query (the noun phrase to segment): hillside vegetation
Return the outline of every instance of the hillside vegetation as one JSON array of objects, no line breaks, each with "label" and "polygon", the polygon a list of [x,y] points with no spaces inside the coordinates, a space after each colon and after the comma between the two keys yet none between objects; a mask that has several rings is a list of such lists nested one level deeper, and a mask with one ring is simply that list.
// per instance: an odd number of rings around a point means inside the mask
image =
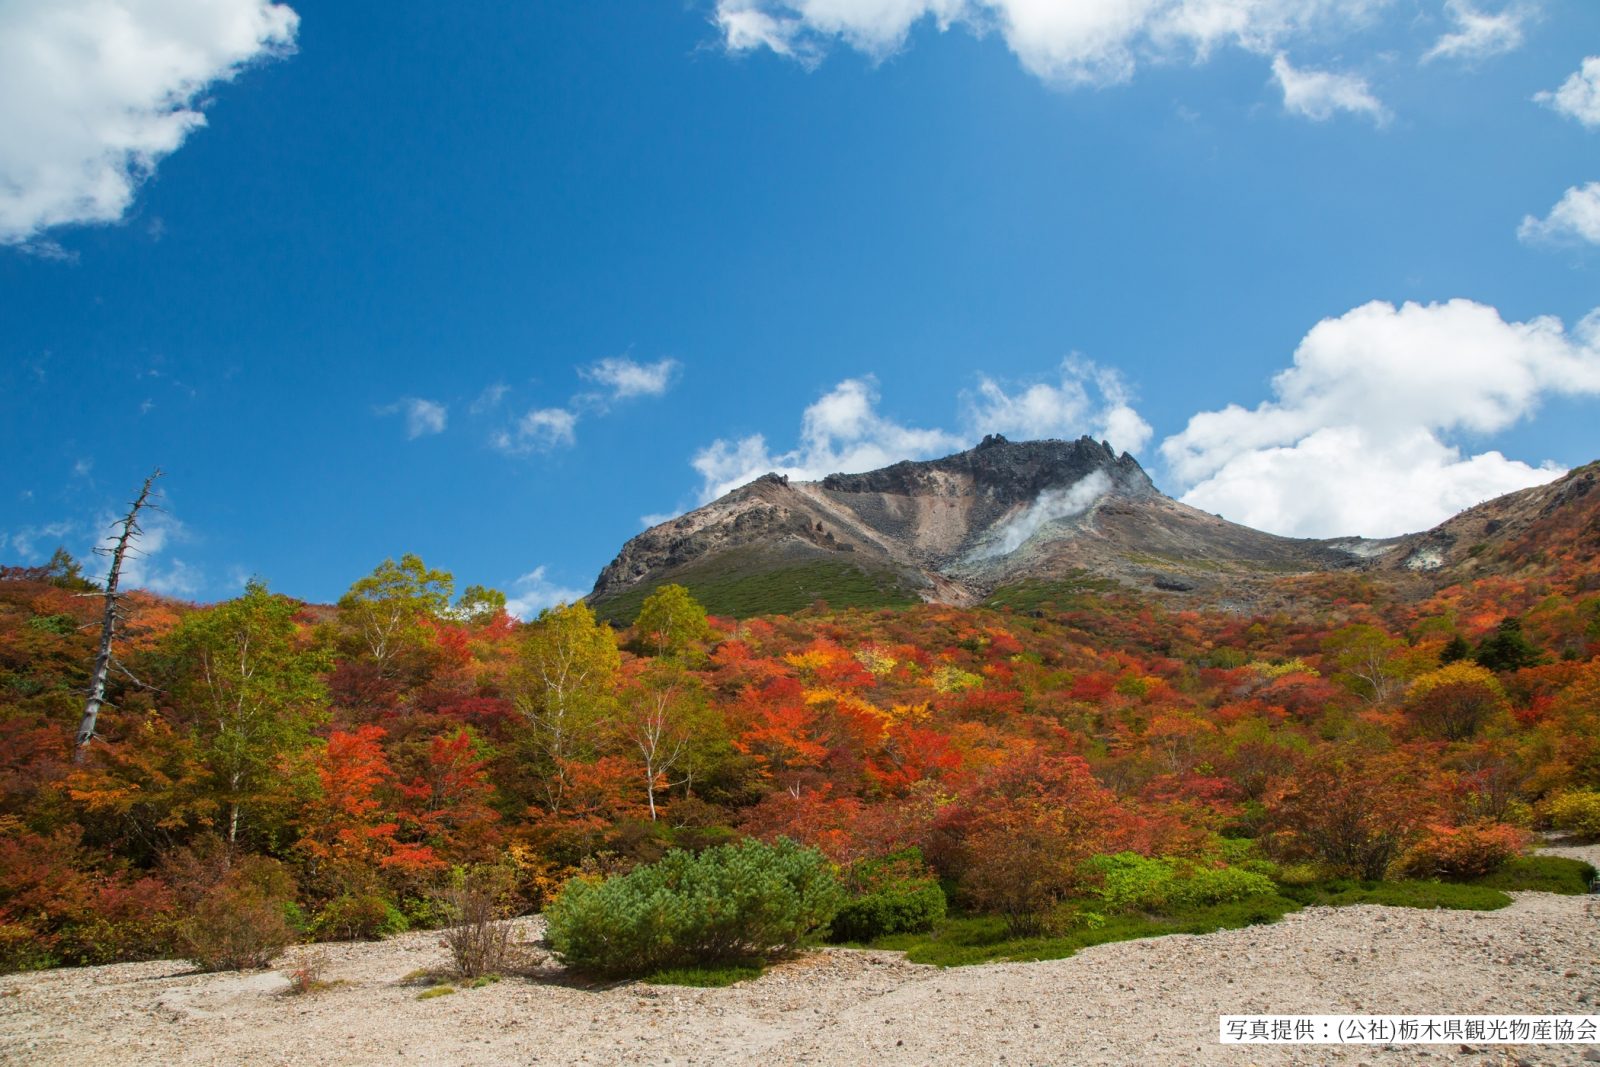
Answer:
[{"label": "hillside vegetation", "polygon": [[1537,827],[1600,835],[1600,581],[1590,556],[1553,557],[1538,578],[1483,577],[1415,600],[1375,575],[1331,574],[1282,580],[1280,612],[1250,616],[1177,610],[1088,580],[1009,588],[984,607],[831,607],[820,584],[800,610],[740,619],[709,615],[680,586],[662,586],[640,602],[633,626],[615,631],[579,603],[522,624],[506,616],[499,594],[474,587],[457,599],[450,576],[410,556],[382,564],[333,606],[301,605],[254,584],[238,599],[206,607],[137,594],[100,734],[81,765],[71,759],[98,605],[69,563],[4,570],[0,590],[0,966],[17,969],[178,955],[218,968],[268,960],[288,940],[374,937],[451,920],[450,885],[490,886],[497,915],[546,908],[574,877],[585,884],[747,837],[817,850],[839,886],[840,929],[944,963],[1051,952],[1123,936],[1266,921],[1300,904],[1354,900],[1494,907],[1502,889],[1582,887],[1585,872],[1517,858]]}]

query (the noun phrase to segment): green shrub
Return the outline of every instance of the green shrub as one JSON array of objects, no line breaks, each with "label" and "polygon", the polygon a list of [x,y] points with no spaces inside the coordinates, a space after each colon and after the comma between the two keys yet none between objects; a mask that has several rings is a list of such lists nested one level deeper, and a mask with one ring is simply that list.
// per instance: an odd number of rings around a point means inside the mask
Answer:
[{"label": "green shrub", "polygon": [[1568,895],[1581,895],[1589,893],[1596,874],[1595,868],[1586,862],[1564,857],[1545,855],[1517,857],[1493,873],[1472,880],[1475,885],[1501,890],[1522,891],[1530,890]]},{"label": "green shrub", "polygon": [[25,924],[0,921],[0,973],[46,969],[58,965],[61,961],[43,943],[43,939],[37,930]]},{"label": "green shrub", "polygon": [[1312,885],[1320,881],[1322,877],[1321,871],[1314,864],[1306,863],[1280,864],[1272,876],[1279,885],[1286,887],[1303,887]]},{"label": "green shrub", "polygon": [[316,930],[319,936],[331,940],[373,940],[403,932],[409,928],[406,918],[393,903],[381,894],[370,892],[351,892],[340,895],[325,905],[317,917]]},{"label": "green shrub", "polygon": [[774,845],[753,841],[713,848],[696,855],[675,849],[657,862],[602,881],[574,880],[565,887],[547,913],[549,941],[559,957],[574,969],[605,977],[641,976],[669,969],[778,955],[806,944],[827,928],[842,903],[842,890],[822,854],[783,839]]},{"label": "green shrub", "polygon": [[1172,860],[1154,859],[1126,852],[1115,855],[1095,857],[1089,864],[1090,868],[1104,877],[1097,894],[1110,911],[1140,911],[1167,914],[1273,894],[1277,887],[1267,875],[1232,867],[1208,868]]},{"label": "green shrub", "polygon": [[1441,908],[1460,910],[1495,910],[1509,905],[1512,899],[1503,892],[1478,884],[1432,881],[1377,881],[1334,878],[1308,886],[1283,889],[1283,896],[1305,906],[1346,906],[1368,904],[1428,909]]},{"label": "green shrub", "polygon": [[1559,794],[1548,803],[1547,815],[1553,827],[1582,837],[1600,837],[1600,790],[1576,790]]},{"label": "green shrub", "polygon": [[946,897],[936,881],[928,880],[919,885],[891,888],[861,896],[845,903],[832,921],[831,938],[837,941],[864,942],[892,934],[928,931],[946,915]]},{"label": "green shrub", "polygon": [[852,895],[833,919],[831,940],[863,942],[892,934],[928,931],[945,916],[947,897],[919,850],[915,847],[855,863],[844,874],[845,885]]}]

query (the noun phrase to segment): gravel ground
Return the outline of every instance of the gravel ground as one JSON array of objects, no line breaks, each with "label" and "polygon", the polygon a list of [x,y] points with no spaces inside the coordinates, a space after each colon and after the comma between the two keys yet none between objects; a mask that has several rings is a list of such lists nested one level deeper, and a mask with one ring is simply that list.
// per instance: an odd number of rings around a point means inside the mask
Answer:
[{"label": "gravel ground", "polygon": [[[207,976],[172,961],[60,970],[0,978],[0,1061],[22,1064],[653,1064],[797,1063],[1176,1064],[1576,1064],[1600,1061],[1597,1046],[1224,1047],[1215,1040],[1220,1013],[1600,1014],[1600,898],[1523,893],[1506,910],[1484,913],[1362,907],[1305,909],[1272,926],[1097,946],[1066,960],[939,969],[908,963],[897,953],[829,949],[774,968],[760,979],[721,990],[623,985],[590,989],[567,984],[552,964],[480,989],[423,1000],[404,976],[445,962],[436,934],[409,934],[386,941],[294,948],[273,971]],[[285,997],[286,973],[309,953],[321,953],[332,989]],[[1600,845],[1548,850],[1600,861]],[[539,920],[527,920],[523,936],[537,938]]]}]

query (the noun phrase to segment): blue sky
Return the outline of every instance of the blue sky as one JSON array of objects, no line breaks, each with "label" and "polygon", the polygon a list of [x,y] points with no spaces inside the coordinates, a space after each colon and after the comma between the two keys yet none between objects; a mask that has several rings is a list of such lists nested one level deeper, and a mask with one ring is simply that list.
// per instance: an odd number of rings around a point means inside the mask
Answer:
[{"label": "blue sky", "polygon": [[1163,489],[1230,518],[1296,535],[1395,534],[1600,455],[1600,203],[1600,5],[1588,1],[1084,0],[691,0],[681,3],[378,5],[242,0],[17,0],[0,10],[0,444],[0,562],[38,562],[59,542],[81,555],[153,465],[168,472],[139,580],[198,600],[228,596],[252,573],[290,594],[328,601],[385,557],[412,550],[467,582],[509,589],[525,610],[581,591],[646,517],[670,515],[767,468],[804,476],[947,453],[995,430],[1015,437],[1093,434],[1135,451]]}]

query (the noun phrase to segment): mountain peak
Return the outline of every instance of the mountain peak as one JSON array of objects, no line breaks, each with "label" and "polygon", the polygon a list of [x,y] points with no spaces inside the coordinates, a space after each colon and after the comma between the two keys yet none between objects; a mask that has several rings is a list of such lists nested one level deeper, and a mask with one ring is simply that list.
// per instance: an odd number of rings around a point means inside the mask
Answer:
[{"label": "mountain peak", "polygon": [[[1168,539],[1185,546],[1199,537],[1190,527],[1242,530],[1166,499],[1134,458],[1094,439],[1013,441],[992,433],[970,449],[933,460],[901,462],[863,473],[832,474],[811,483],[768,473],[706,505],[635,536],[600,574],[589,599],[598,606],[619,600],[618,618],[649,589],[669,580],[699,586],[760,581],[795,587],[795,596],[828,597],[838,586],[891,588],[901,600],[929,599],[969,604],[1011,576],[1077,571],[1091,561],[1058,551],[1061,545],[1083,546],[1090,555],[1105,555],[1105,546],[1096,544],[1102,516],[1124,526],[1130,513],[1153,514],[1156,527],[1183,526],[1184,533]],[[1267,546],[1253,545],[1246,555],[1273,554],[1284,539],[1247,531]]]},{"label": "mountain peak", "polygon": [[1046,490],[1070,487],[1097,471],[1104,471],[1115,488],[1128,495],[1140,495],[1156,489],[1135,458],[1125,452],[1119,456],[1108,443],[1085,436],[1073,441],[1054,439],[1014,442],[998,434],[989,434],[974,448],[938,459],[923,461],[904,461],[873,471],[857,474],[831,474],[818,483],[824,491],[839,493],[878,493],[913,494],[934,489],[951,475],[971,478],[973,489],[990,496],[1002,509],[1031,501]]}]

